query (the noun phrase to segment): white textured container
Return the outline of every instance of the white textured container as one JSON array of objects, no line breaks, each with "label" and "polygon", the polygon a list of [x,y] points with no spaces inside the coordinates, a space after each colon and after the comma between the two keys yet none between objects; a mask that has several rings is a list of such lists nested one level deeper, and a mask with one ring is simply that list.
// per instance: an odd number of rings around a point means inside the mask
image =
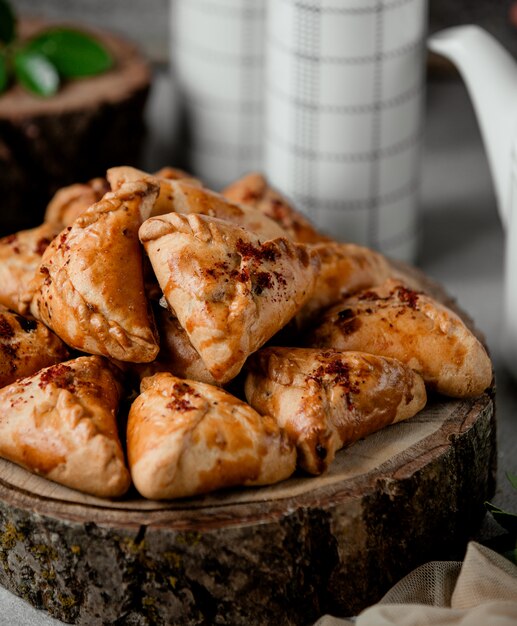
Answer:
[{"label": "white textured container", "polygon": [[427,17],[427,0],[269,0],[266,25],[267,54],[266,59],[265,171],[273,183],[285,193],[322,229],[332,236],[369,245],[391,256],[408,261],[414,260],[417,252],[419,224],[418,207],[419,165],[425,76],[424,54]]},{"label": "white textured container", "polygon": [[208,184],[216,188],[224,186],[247,171],[262,168],[264,38],[266,0],[171,0],[171,57],[174,76],[181,98],[189,130],[188,155],[191,168]]}]

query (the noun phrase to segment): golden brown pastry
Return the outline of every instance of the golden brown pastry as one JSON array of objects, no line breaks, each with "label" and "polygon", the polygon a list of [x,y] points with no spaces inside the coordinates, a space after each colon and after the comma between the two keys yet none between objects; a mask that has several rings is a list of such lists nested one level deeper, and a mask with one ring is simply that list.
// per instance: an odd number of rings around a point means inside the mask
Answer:
[{"label": "golden brown pastry", "polygon": [[278,223],[254,208],[229,202],[222,195],[204,188],[194,186],[185,181],[176,181],[171,183],[173,194],[173,210],[178,213],[195,214],[201,214],[225,220],[247,229],[258,236],[263,240],[273,239],[279,237],[287,237],[288,235]]},{"label": "golden brown pastry", "polygon": [[45,222],[58,225],[59,230],[71,225],[82,213],[92,205],[100,200],[109,190],[108,182],[102,178],[95,178],[84,184],[75,184],[59,189],[51,200],[46,209],[44,220]]},{"label": "golden brown pastry", "polygon": [[161,168],[153,174],[153,176],[170,180],[188,180],[192,184],[196,184],[202,187],[202,184],[200,180],[192,176],[192,174],[180,169],[168,166],[166,166]]},{"label": "golden brown pastry", "polygon": [[0,388],[20,378],[32,375],[43,368],[60,362],[69,358],[69,353],[65,344],[51,331],[43,324],[33,319],[26,318],[0,307]]},{"label": "golden brown pastry", "polygon": [[140,238],[145,247],[167,302],[212,376],[220,383],[227,382],[237,375],[249,354],[261,346],[293,317],[312,293],[319,264],[316,254],[309,252],[306,246],[281,238],[263,243],[252,233],[224,221],[202,215],[184,215],[173,213],[147,220],[140,229]]},{"label": "golden brown pastry", "polygon": [[382,255],[366,247],[351,243],[326,242],[312,245],[313,249],[318,253],[321,263],[321,267],[313,294],[304,306],[297,318],[299,325],[305,326],[327,308],[354,292],[381,284],[392,275],[394,271],[387,259]]},{"label": "golden brown pastry", "polygon": [[137,375],[139,379],[161,372],[168,372],[176,376],[215,385],[218,384],[209,372],[201,358],[190,342],[187,334],[178,321],[168,310],[156,304],[153,309],[160,340],[160,351],[156,359],[150,363],[140,364],[128,364],[129,368],[125,366],[124,371],[129,370]]},{"label": "golden brown pastry", "polygon": [[35,294],[31,306],[32,314],[47,325],[70,346],[89,353],[107,356],[123,361],[146,362],[153,361],[159,350],[152,318],[144,292],[141,249],[138,239],[138,228],[152,209],[158,190],[151,182],[125,183],[118,191],[106,194],[102,200],[91,207],[56,238],[46,251],[34,283]]},{"label": "golden brown pastry", "polygon": [[318,347],[330,347],[342,350],[357,350],[396,358],[418,372],[431,388],[443,394],[455,397],[479,396],[490,384],[492,377],[491,362],[483,346],[455,313],[429,296],[410,289],[401,283],[391,279],[381,286],[360,292],[332,308],[324,315],[320,324],[309,334],[307,345]]},{"label": "golden brown pastry", "polygon": [[168,310],[158,305],[155,309],[155,317],[160,337],[160,350],[157,360],[164,369],[160,371],[168,371],[181,378],[186,378],[209,384],[218,384],[209,372],[201,358],[190,342],[187,334],[178,321]]},{"label": "golden brown pastry", "polygon": [[141,394],[134,402],[129,413],[127,433],[128,460],[134,485],[145,498],[166,499],[185,497],[239,485],[253,486],[275,483],[289,477],[295,469],[295,449],[271,417],[262,417],[248,405],[220,389],[200,382],[179,379],[168,373],[161,373],[142,381]]},{"label": "golden brown pastry", "polygon": [[258,235],[265,240],[286,236],[285,231],[273,220],[254,208],[238,205],[230,202],[221,195],[203,187],[197,179],[187,178],[176,174],[181,170],[171,170],[167,168],[161,172],[169,175],[161,178],[157,175],[153,176],[131,167],[116,167],[109,169],[107,175],[113,189],[117,189],[124,181],[151,180],[160,185],[160,193],[150,216],[159,216],[172,212],[189,214],[198,213],[226,220],[243,227]]},{"label": "golden brown pastry", "polygon": [[420,376],[396,360],[363,353],[313,349],[272,347],[260,350],[248,359],[249,371],[245,385],[246,397],[250,405],[262,414],[272,415],[297,447],[299,465],[309,473],[318,474],[325,471],[334,458],[337,450],[393,423],[412,417],[426,405],[425,386]]},{"label": "golden brown pastry", "polygon": [[185,179],[192,186],[201,186],[201,182],[182,171],[171,168],[164,168],[153,175],[129,166],[120,166],[111,168],[107,172],[107,178],[113,190],[118,190],[124,184],[128,182],[134,182],[147,180],[159,185],[159,193],[151,212],[150,216],[155,216],[165,214],[174,210],[173,205],[173,189],[171,182],[176,180]]},{"label": "golden brown pastry", "polygon": [[268,182],[264,176],[258,173],[250,173],[228,186],[222,193],[226,198],[232,202],[251,207],[258,210],[279,224],[293,241],[308,243],[331,241],[332,240],[317,231],[307,218],[289,204],[286,198],[269,186]]},{"label": "golden brown pastry", "polygon": [[22,379],[0,390],[0,456],[20,465],[33,472],[59,483],[93,495],[104,497],[115,497],[123,495],[129,487],[130,481],[117,431],[116,416],[120,393],[120,388],[114,375],[104,360],[99,357],[81,357],[74,360],[48,367],[31,377]]},{"label": "golden brown pastry", "polygon": [[60,228],[52,224],[45,223],[37,227],[16,233],[0,239],[0,304],[23,314],[27,312],[32,298],[30,284],[38,269],[44,252],[56,235],[60,232]]}]

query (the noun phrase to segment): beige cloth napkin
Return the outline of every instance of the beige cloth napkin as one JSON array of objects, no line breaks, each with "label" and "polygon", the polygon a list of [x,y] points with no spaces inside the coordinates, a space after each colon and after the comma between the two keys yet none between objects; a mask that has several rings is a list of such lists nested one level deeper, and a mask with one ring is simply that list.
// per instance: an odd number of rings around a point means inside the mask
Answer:
[{"label": "beige cloth napkin", "polygon": [[[517,626],[517,567],[500,555],[477,543],[471,542],[468,547],[464,562],[430,562],[416,569],[394,586],[378,603],[362,612],[355,621],[356,626]],[[319,620],[314,626],[344,626],[355,622],[336,618],[326,615]]]}]

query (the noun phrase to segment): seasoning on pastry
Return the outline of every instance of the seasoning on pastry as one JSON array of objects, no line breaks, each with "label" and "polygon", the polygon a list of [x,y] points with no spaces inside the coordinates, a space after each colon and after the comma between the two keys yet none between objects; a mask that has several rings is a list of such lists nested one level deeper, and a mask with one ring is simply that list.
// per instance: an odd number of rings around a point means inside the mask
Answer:
[{"label": "seasoning on pastry", "polygon": [[217,489],[241,485],[252,486],[276,483],[289,477],[295,469],[296,455],[294,447],[271,417],[262,417],[249,406],[220,388],[194,381],[180,379],[166,372],[142,380],[141,394],[134,402],[129,413],[127,433],[127,448],[130,470],[135,486],[144,497],[155,499],[172,499],[206,493]]},{"label": "seasoning on pastry", "polygon": [[31,306],[32,314],[47,325],[70,346],[89,353],[107,356],[123,361],[148,362],[155,358],[159,349],[154,329],[154,324],[144,291],[141,248],[138,239],[138,229],[142,222],[150,213],[158,191],[157,186],[149,182],[126,183],[117,191],[106,194],[102,200],[91,207],[56,238],[46,251],[34,282],[35,293]]},{"label": "seasoning on pastry", "polygon": [[265,177],[258,173],[250,173],[230,185],[221,193],[230,201],[256,209],[279,224],[293,241],[305,243],[327,242],[332,240],[318,232],[305,216],[291,206],[287,199],[270,186]]},{"label": "seasoning on pastry", "polygon": [[203,188],[200,182],[196,179],[184,178],[159,178],[129,167],[116,167],[109,170],[107,174],[109,181],[114,189],[118,188],[122,182],[129,180],[152,180],[160,184],[160,192],[151,215],[158,216],[172,212],[188,214],[202,214],[225,220],[246,228],[266,240],[286,236],[285,230],[273,220],[254,208],[246,206],[240,206],[231,202],[216,192]]},{"label": "seasoning on pastry", "polygon": [[343,350],[356,350],[396,358],[416,371],[422,376],[429,387],[443,394],[454,397],[471,397],[479,395],[490,385],[492,378],[491,362],[483,346],[456,314],[427,295],[408,288],[402,283],[390,279],[381,286],[362,291],[334,306],[322,317],[321,323],[310,332],[306,342],[307,346],[328,347]]},{"label": "seasoning on pastry", "polygon": [[51,331],[43,324],[33,319],[29,319],[0,307],[0,387],[4,387],[20,378],[30,376],[43,368],[63,361],[69,358],[69,352],[66,345]]},{"label": "seasoning on pastry", "polygon": [[80,215],[92,205],[100,200],[110,189],[107,181],[102,178],[95,178],[84,184],[75,184],[59,189],[53,197],[47,206],[44,218],[45,222],[58,225],[59,231],[66,227],[71,225]]},{"label": "seasoning on pastry", "polygon": [[260,347],[295,315],[313,291],[319,260],[316,254],[308,251],[307,246],[282,238],[261,243],[258,237],[242,228],[221,220],[201,215],[170,214],[150,219],[141,226],[140,235],[170,309],[186,332],[192,344],[203,360],[210,374],[220,383],[225,383],[237,375],[248,355]]},{"label": "seasoning on pastry", "polygon": [[129,487],[130,480],[117,430],[116,415],[120,394],[120,388],[115,376],[105,360],[99,357],[81,357],[74,360],[48,367],[31,377],[22,379],[0,390],[0,456],[20,465],[51,480],[86,493],[102,497],[117,497],[123,495]]},{"label": "seasoning on pastry", "polygon": [[310,474],[318,474],[326,470],[334,458],[337,450],[393,423],[412,417],[426,405],[426,393],[422,378],[412,370],[394,359],[357,352],[312,349],[271,347],[262,349],[250,357],[247,366],[249,371],[245,384],[245,392],[248,403],[261,414],[272,415],[297,447],[299,465]]},{"label": "seasoning on pastry", "polygon": [[33,295],[30,284],[40,266],[42,255],[56,235],[60,232],[60,228],[53,224],[45,223],[37,227],[19,232],[0,239],[0,304],[24,315],[28,310]]},{"label": "seasoning on pastry", "polygon": [[297,317],[299,326],[305,326],[327,308],[354,292],[381,284],[396,272],[384,256],[366,247],[351,243],[326,242],[311,245],[320,257],[321,267],[313,294],[304,306]]},{"label": "seasoning on pastry", "polygon": [[201,186],[201,182],[181,170],[172,168],[163,168],[153,175],[129,166],[119,166],[108,169],[107,174],[107,178],[113,190],[118,190],[124,184],[128,182],[134,182],[147,180],[159,185],[159,192],[153,208],[151,212],[151,216],[155,216],[165,214],[174,210],[172,205],[173,199],[173,189],[170,183],[175,180],[185,179],[191,186]]},{"label": "seasoning on pastry", "polygon": [[264,240],[289,236],[278,223],[255,208],[244,205],[240,205],[231,202],[218,193],[202,188],[193,186],[184,181],[177,181],[172,184],[174,195],[174,211],[180,213],[198,213],[225,220],[249,230]]}]

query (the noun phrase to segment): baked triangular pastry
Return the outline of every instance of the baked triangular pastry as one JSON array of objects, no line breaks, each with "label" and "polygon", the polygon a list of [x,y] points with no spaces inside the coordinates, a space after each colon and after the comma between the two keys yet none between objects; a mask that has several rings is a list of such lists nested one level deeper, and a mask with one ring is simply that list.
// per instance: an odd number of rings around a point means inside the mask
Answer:
[{"label": "baked triangular pastry", "polygon": [[260,347],[292,318],[312,293],[319,264],[317,256],[309,252],[306,246],[281,238],[262,243],[256,235],[227,222],[201,215],[184,215],[173,213],[147,220],[140,229],[140,235],[168,304],[213,377],[220,383],[227,382],[237,375],[248,355]]},{"label": "baked triangular pastry", "polygon": [[380,284],[396,272],[384,256],[366,247],[351,243],[326,242],[312,245],[313,249],[318,253],[321,263],[314,292],[297,317],[300,326],[305,326],[327,308],[354,292]]},{"label": "baked triangular pastry", "polygon": [[222,192],[223,196],[232,202],[250,207],[259,211],[279,224],[282,228],[293,241],[305,243],[314,243],[332,240],[328,237],[318,232],[308,219],[293,207],[284,196],[270,186],[266,178],[258,173],[250,173],[232,183]]},{"label": "baked triangular pastry", "polygon": [[426,405],[425,386],[420,376],[396,360],[358,352],[294,348],[272,348],[261,349],[248,360],[249,373],[245,385],[246,398],[252,407],[262,414],[272,415],[297,447],[299,465],[309,473],[318,474],[325,470],[334,458],[336,451],[390,424],[412,417]]},{"label": "baked triangular pastry", "polygon": [[180,379],[164,372],[142,380],[141,394],[134,402],[129,413],[127,433],[127,446],[130,469],[135,486],[144,497],[155,499],[168,499],[190,496],[228,487],[243,485],[251,486],[275,483],[289,477],[295,469],[295,449],[271,417],[262,417],[248,405],[219,388],[193,381]]},{"label": "baked triangular pastry", "polygon": [[30,376],[43,368],[60,362],[69,358],[69,353],[66,344],[43,324],[33,319],[28,319],[13,312],[0,308],[0,388],[20,378]]},{"label": "baked triangular pastry", "polygon": [[91,207],[55,239],[44,254],[39,272],[35,280],[35,293],[31,306],[31,313],[48,326],[69,345],[86,352],[107,356],[124,361],[147,362],[155,358],[159,349],[144,289],[141,248],[138,239],[138,228],[151,211],[158,189],[150,182],[126,183],[118,191],[106,194],[102,200]]},{"label": "baked triangular pastry", "polygon": [[320,324],[309,333],[306,344],[312,346],[333,348],[343,350],[356,350],[396,358],[419,373],[429,387],[443,394],[455,397],[479,396],[490,384],[492,379],[492,368],[490,360],[482,344],[455,313],[428,295],[413,290],[398,281],[390,279],[380,286],[360,292],[331,308],[322,318]]},{"label": "baked triangular pastry", "polygon": [[23,314],[27,312],[33,295],[30,286],[31,282],[39,267],[44,252],[56,235],[60,232],[60,228],[53,224],[45,223],[37,227],[19,232],[0,239],[0,304]]},{"label": "baked triangular pastry", "polygon": [[262,240],[267,240],[287,236],[287,234],[279,224],[254,208],[230,202],[221,195],[207,189],[192,185],[185,181],[175,181],[170,184],[173,192],[172,201],[173,212],[189,214],[201,214],[225,220],[250,231],[255,234]]},{"label": "baked triangular pastry", "polygon": [[117,365],[125,371],[137,376],[139,380],[161,372],[168,372],[180,378],[186,378],[214,385],[218,384],[207,369],[202,359],[192,345],[187,334],[173,314],[167,309],[153,302],[153,310],[160,341],[160,351],[156,359],[149,363],[127,363],[117,362]]},{"label": "baked triangular pastry", "polygon": [[130,167],[116,167],[108,170],[107,176],[113,188],[117,190],[122,182],[148,179],[157,182],[160,187],[160,192],[152,212],[151,216],[158,216],[172,212],[188,214],[201,214],[225,220],[246,228],[260,237],[264,240],[287,236],[282,227],[263,213],[251,207],[238,205],[229,201],[220,194],[202,187],[198,179],[182,178],[160,178]]},{"label": "baked triangular pastry", "polygon": [[75,184],[59,189],[53,197],[46,208],[44,220],[48,223],[58,225],[60,230],[70,225],[86,210],[92,205],[100,200],[109,190],[108,182],[102,178],[95,178],[84,184]]},{"label": "baked triangular pastry", "polygon": [[52,366],[31,377],[22,379],[0,390],[0,456],[20,465],[33,472],[59,483],[90,494],[103,497],[115,497],[123,495],[129,487],[130,479],[117,431],[116,415],[120,393],[118,382],[107,363],[101,357],[81,357],[74,360]]},{"label": "baked triangular pastry", "polygon": [[159,192],[150,216],[155,216],[165,214],[174,210],[173,205],[173,190],[172,181],[184,179],[192,186],[202,186],[199,181],[181,170],[170,168],[164,168],[153,175],[133,167],[127,166],[119,166],[108,169],[107,174],[107,178],[111,186],[114,191],[118,190],[124,184],[128,182],[134,182],[147,180],[159,185]]},{"label": "baked triangular pastry", "polygon": [[191,343],[186,332],[175,317],[169,310],[159,306],[154,306],[156,322],[160,338],[160,352],[157,358],[157,364],[161,371],[167,371],[181,378],[186,378],[209,384],[216,384],[215,380],[210,374],[200,356]]}]

